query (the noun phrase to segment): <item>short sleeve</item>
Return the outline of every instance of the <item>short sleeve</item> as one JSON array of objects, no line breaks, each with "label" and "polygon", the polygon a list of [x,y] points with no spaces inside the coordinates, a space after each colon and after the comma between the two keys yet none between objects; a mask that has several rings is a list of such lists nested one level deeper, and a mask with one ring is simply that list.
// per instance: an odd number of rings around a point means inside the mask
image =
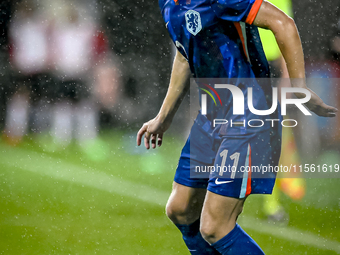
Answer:
[{"label": "short sleeve", "polygon": [[211,0],[211,6],[218,18],[234,22],[238,22],[242,21],[247,23],[252,24],[259,10],[263,0]]}]

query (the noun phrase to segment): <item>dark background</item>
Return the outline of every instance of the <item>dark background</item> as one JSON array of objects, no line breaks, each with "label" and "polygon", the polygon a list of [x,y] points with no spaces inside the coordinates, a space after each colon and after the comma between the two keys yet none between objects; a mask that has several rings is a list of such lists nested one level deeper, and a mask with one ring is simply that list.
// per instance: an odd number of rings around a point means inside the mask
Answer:
[{"label": "dark background", "polygon": [[[120,59],[123,74],[124,94],[132,100],[128,103],[136,106],[132,108],[134,116],[130,119],[131,123],[139,124],[143,120],[156,114],[166,92],[170,74],[173,55],[173,49],[158,7],[158,1],[150,1],[100,0],[94,5],[95,11],[100,13],[102,28],[106,33],[110,46]],[[331,40],[338,32],[339,11],[340,1],[328,0],[318,1],[312,0],[293,1],[294,18],[300,33],[307,63],[317,62],[321,60],[332,60],[332,54],[330,47]],[[1,34],[0,41],[0,97],[1,103],[0,122],[3,122],[6,98],[5,85],[8,81],[7,77],[9,62],[8,36],[7,29],[14,8],[18,1],[2,0],[0,4],[0,30]],[[124,105],[118,111],[126,110]],[[150,107],[151,102],[156,107]]]}]

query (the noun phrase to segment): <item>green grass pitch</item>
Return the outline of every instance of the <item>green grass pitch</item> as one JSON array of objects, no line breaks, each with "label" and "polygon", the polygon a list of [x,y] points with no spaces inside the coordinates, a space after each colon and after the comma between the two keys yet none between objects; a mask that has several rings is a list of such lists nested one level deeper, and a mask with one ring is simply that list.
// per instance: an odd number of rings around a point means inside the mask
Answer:
[{"label": "green grass pitch", "polygon": [[[25,254],[101,254],[145,255],[156,254],[189,254],[178,231],[165,216],[164,206],[171,189],[174,172],[183,142],[166,136],[163,146],[159,149],[145,153],[143,149],[135,149],[133,142],[133,136],[118,130],[101,136],[109,145],[108,160],[99,162],[90,161],[75,144],[59,152],[48,152],[28,138],[21,146],[11,147],[0,141],[0,254],[20,255]],[[282,195],[282,203],[290,218],[289,224],[282,226],[267,222],[261,210],[262,196],[255,195],[249,197],[239,223],[259,244],[267,254],[316,254],[325,255],[340,254],[340,190],[339,179],[308,179],[306,196],[299,202],[293,201]]]}]

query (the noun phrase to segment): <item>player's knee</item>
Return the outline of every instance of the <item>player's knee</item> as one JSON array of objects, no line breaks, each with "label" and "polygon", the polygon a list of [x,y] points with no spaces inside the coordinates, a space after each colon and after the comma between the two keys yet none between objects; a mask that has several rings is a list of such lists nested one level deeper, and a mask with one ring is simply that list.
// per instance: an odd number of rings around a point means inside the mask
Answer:
[{"label": "player's knee", "polygon": [[176,224],[189,224],[193,222],[198,219],[199,215],[197,215],[193,212],[190,209],[187,205],[179,203],[168,202],[166,206],[166,214],[171,221]]},{"label": "player's knee", "polygon": [[210,224],[205,222],[201,222],[200,228],[200,232],[204,240],[211,244],[215,242],[216,238],[217,230],[217,228],[214,224]]},{"label": "player's knee", "polygon": [[216,242],[217,236],[218,236],[219,228],[220,227],[226,223],[226,221],[225,219],[222,225],[222,222],[211,214],[203,213],[201,220],[200,227],[200,232],[203,238],[204,239],[209,243],[211,244]]},{"label": "player's knee", "polygon": [[238,206],[229,217],[221,219],[212,215],[205,214],[205,215],[202,219],[200,227],[200,232],[202,236],[208,243],[213,244],[226,235],[234,228],[238,217],[242,212],[243,208],[243,206]]},{"label": "player's knee", "polygon": [[186,215],[187,214],[185,208],[177,205],[173,203],[168,203],[166,206],[166,214],[170,220],[176,224],[183,224],[182,222]]},{"label": "player's knee", "polygon": [[235,222],[231,220],[227,224],[225,221],[223,225],[218,222],[210,222],[202,221],[200,227],[200,232],[204,240],[211,244],[215,243],[226,235],[234,228],[235,224]]}]

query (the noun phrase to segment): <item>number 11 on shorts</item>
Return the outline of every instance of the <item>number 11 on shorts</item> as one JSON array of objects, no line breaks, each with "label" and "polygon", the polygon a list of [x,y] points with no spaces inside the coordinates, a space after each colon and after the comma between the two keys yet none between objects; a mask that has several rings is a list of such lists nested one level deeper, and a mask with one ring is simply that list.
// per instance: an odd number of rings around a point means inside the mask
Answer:
[{"label": "number 11 on shorts", "polygon": [[[230,178],[233,179],[235,178],[237,167],[239,161],[240,153],[238,152],[236,152],[229,157],[231,158],[229,159],[234,160],[233,166],[231,168],[232,171],[231,176]],[[220,154],[220,155],[222,158],[221,166],[219,174],[221,176],[223,175],[224,169],[228,169],[229,168],[225,168],[226,161],[228,153],[228,150],[224,149]],[[230,166],[229,169],[230,171]]]}]

